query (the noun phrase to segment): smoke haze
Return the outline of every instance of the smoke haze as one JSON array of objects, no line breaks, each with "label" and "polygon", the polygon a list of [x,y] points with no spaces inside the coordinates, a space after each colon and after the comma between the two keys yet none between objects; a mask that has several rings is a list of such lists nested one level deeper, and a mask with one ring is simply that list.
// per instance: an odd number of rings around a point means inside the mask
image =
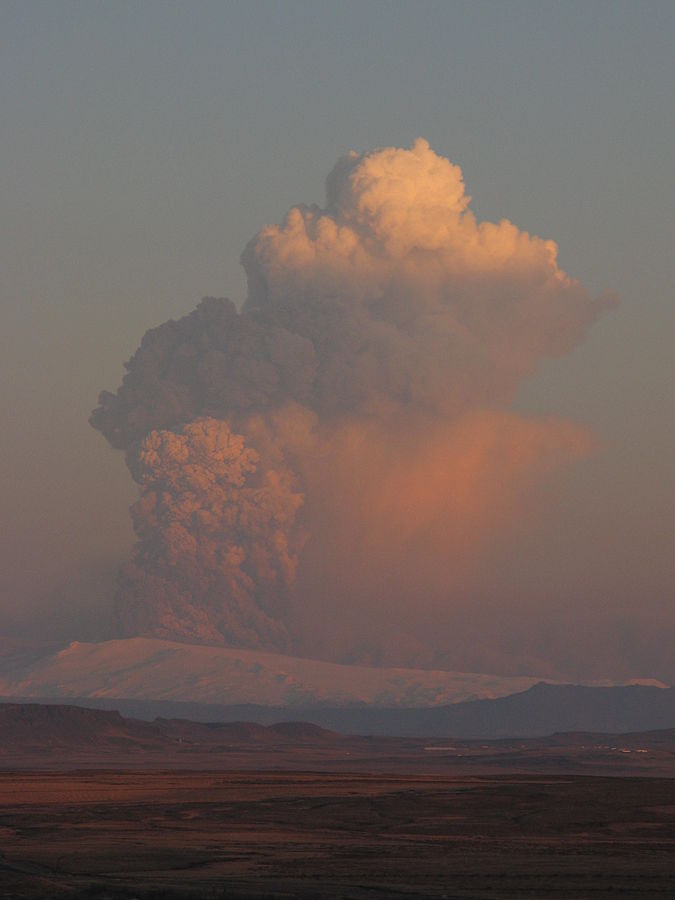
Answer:
[{"label": "smoke haze", "polygon": [[[326,207],[295,205],[281,224],[262,228],[241,254],[249,293],[240,313],[229,300],[204,299],[191,314],[147,331],[116,394],[103,392],[90,421],[125,457],[140,494],[131,512],[138,543],[120,575],[117,605],[123,632],[352,659],[427,665],[460,658],[450,634],[465,642],[468,623],[490,614],[472,607],[486,562],[509,535],[526,533],[555,498],[547,489],[571,463],[592,453],[597,441],[582,427],[559,418],[525,418],[508,410],[520,385],[544,359],[568,353],[613,299],[593,297],[558,267],[556,243],[523,232],[510,222],[476,222],[459,169],[418,139],[410,150],[389,148],[341,157],[326,180]],[[475,644],[475,659],[490,667],[490,651]]]}]

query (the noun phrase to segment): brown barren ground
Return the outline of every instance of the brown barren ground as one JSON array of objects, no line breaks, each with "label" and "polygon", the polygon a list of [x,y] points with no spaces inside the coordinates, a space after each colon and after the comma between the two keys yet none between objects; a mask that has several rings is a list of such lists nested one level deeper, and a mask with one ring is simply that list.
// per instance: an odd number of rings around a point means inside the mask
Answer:
[{"label": "brown barren ground", "polygon": [[532,898],[675,897],[675,779],[520,775],[473,776],[286,772],[112,772],[48,773],[0,772],[0,896],[7,897],[173,898],[178,897],[389,897]]}]

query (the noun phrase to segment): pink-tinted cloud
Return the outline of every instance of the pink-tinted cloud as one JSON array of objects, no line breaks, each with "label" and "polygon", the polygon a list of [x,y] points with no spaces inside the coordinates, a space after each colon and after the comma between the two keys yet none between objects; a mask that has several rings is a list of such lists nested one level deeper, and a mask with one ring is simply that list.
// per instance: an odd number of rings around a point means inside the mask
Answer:
[{"label": "pink-tinted cloud", "polygon": [[521,231],[509,221],[478,223],[471,212],[460,169],[436,153],[420,138],[409,151],[392,148],[342,157],[328,177],[326,207],[294,206],[281,225],[262,228],[242,254],[250,291],[241,313],[229,301],[204,300],[192,314],[147,332],[117,394],[103,393],[91,421],[115,446],[123,448],[142,495],[132,511],[139,542],[121,578],[120,607],[127,630],[202,640],[331,653],[377,639],[378,625],[422,609],[431,617],[457,603],[458,591],[481,565],[481,554],[493,534],[520,527],[542,501],[535,488],[553,471],[591,452],[594,440],[581,427],[556,419],[527,420],[507,410],[519,385],[544,358],[565,353],[580,340],[610,300],[593,298],[558,267],[556,244]]}]

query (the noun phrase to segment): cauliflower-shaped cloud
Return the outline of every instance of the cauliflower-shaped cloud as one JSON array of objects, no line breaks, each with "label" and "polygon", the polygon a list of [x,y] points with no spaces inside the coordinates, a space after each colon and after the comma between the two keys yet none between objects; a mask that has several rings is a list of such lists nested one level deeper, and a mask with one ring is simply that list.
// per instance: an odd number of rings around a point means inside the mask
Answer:
[{"label": "cauliflower-shaped cloud", "polygon": [[419,138],[410,149],[388,148],[341,157],[327,178],[325,207],[294,205],[281,224],[264,227],[247,245],[241,257],[248,277],[248,296],[240,312],[228,301],[208,298],[182,320],[168,322],[146,333],[116,394],[104,392],[91,420],[114,446],[123,448],[142,495],[131,511],[139,541],[121,578],[120,607],[127,631],[286,649],[319,607],[317,630],[336,620],[325,605],[380,610],[419,601],[415,595],[428,590],[452,603],[453,573],[478,557],[484,536],[517,520],[531,485],[552,468],[589,453],[594,442],[584,430],[556,419],[524,420],[506,410],[522,380],[534,372],[543,359],[569,351],[612,300],[594,297],[558,267],[556,243],[524,232],[509,221],[477,222],[459,169]]}]

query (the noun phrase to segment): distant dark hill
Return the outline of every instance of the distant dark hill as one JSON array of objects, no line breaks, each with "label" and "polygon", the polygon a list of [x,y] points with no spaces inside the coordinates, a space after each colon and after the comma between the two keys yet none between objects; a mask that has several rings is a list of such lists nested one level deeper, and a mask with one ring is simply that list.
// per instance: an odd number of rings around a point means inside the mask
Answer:
[{"label": "distant dark hill", "polygon": [[334,737],[335,733],[322,728],[317,725],[310,722],[288,721],[286,722],[279,722],[268,726],[268,732],[293,741],[312,741],[323,740],[327,738]]},{"label": "distant dark hill", "polygon": [[[117,711],[60,705],[18,704],[0,704],[0,770],[28,769],[51,770],[98,769],[173,770],[277,770],[351,772],[403,772],[472,774],[525,772],[544,774],[657,775],[671,777],[675,774],[675,728],[620,734],[578,731],[531,738],[459,739],[439,734],[437,738],[341,735],[305,721],[281,722],[267,726],[253,722],[195,722],[174,718],[158,718],[151,722],[122,717]],[[435,725],[427,721],[421,724],[428,730]]]},{"label": "distant dark hill", "polygon": [[338,731],[406,736],[417,735],[454,737],[464,739],[492,739],[512,737],[534,737],[550,735],[556,732],[581,731],[614,733],[675,727],[675,689],[636,685],[613,687],[590,687],[570,685],[550,685],[542,682],[523,692],[492,700],[478,700],[441,707],[401,710],[334,710],[327,714],[311,717],[312,721]]},{"label": "distant dark hill", "polygon": [[[546,684],[542,682],[524,692],[493,700],[479,700],[443,707],[407,711],[400,734],[444,735],[465,738],[535,737],[549,735],[555,732],[584,731],[617,733],[668,728],[675,726],[675,689],[638,685],[603,687]],[[395,727],[396,711],[389,711],[391,727]],[[371,712],[372,719],[378,723],[378,710]]]},{"label": "distant dark hill", "polygon": [[118,711],[95,709],[65,705],[21,704],[0,704],[0,760],[9,755],[41,756],[70,751],[80,753],[160,753],[173,749],[188,750],[191,745],[205,751],[230,745],[255,746],[300,745],[340,737],[313,724],[288,722],[269,726],[248,722],[214,723],[208,724],[176,719],[159,719],[149,722],[123,717]]},{"label": "distant dark hill", "polygon": [[[281,739],[284,735],[289,739],[312,739],[311,726],[344,734],[402,737],[447,737],[459,739],[491,739],[546,736],[559,732],[617,733],[638,732],[675,727],[675,689],[640,685],[601,687],[549,684],[541,682],[523,692],[496,699],[469,701],[446,706],[415,708],[382,708],[366,706],[325,706],[279,707],[244,704],[234,706],[162,701],[152,701],[106,698],[74,698],[71,702],[80,706],[119,710],[125,715],[143,719],[185,719],[205,723],[256,723],[260,726],[277,726],[274,732],[255,732],[260,740]],[[44,698],[43,703],[63,702]],[[287,721],[292,715],[295,725]]]},{"label": "distant dark hill", "polygon": [[64,705],[4,704],[0,707],[0,738],[2,750],[19,749],[29,753],[105,744],[121,746],[135,744],[146,747],[157,740],[156,729],[149,723],[123,718],[119,711],[90,709]]}]

